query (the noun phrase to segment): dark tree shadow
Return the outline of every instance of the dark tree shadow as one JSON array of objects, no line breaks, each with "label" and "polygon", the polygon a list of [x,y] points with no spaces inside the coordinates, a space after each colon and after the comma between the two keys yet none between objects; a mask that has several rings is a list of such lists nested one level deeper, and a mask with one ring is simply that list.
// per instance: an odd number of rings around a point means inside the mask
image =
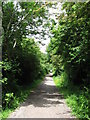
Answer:
[{"label": "dark tree shadow", "polygon": [[52,81],[52,79],[48,74],[45,78],[45,80],[41,83],[42,84],[38,86],[36,90],[30,92],[30,95],[26,101],[19,106],[27,106],[32,105],[36,107],[49,107],[53,105],[54,106],[56,106],[58,104],[65,104],[61,101],[60,100],[65,98],[62,97],[64,96],[60,94],[59,95],[58,90],[55,85],[50,85],[45,83],[47,82],[50,81],[48,82]]}]

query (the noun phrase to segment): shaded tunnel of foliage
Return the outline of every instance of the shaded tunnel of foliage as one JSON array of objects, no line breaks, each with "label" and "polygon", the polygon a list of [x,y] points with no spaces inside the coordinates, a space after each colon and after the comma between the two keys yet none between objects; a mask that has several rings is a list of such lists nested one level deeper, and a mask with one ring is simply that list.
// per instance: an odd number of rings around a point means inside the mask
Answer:
[{"label": "shaded tunnel of foliage", "polygon": [[[3,90],[2,97],[3,105],[3,109],[16,107],[17,106],[13,104],[13,100],[14,100],[19,96],[18,93],[20,89],[30,84],[31,85],[33,81],[34,81],[43,76],[51,69],[53,69],[53,72],[54,76],[60,76],[60,79],[63,79],[63,81],[67,81],[61,86],[65,86],[65,91],[71,86],[70,90],[74,86],[76,86],[75,90],[76,89],[78,85],[79,86],[81,90],[81,98],[80,96],[76,97],[73,95],[78,102],[77,107],[82,100],[80,108],[81,107],[79,112],[81,112],[82,116],[89,116],[89,111],[88,102],[84,100],[90,99],[89,98],[90,76],[90,42],[89,38],[90,30],[89,26],[90,24],[90,2],[78,3],[71,2],[67,2],[63,4],[63,9],[65,9],[66,13],[63,13],[58,16],[59,22],[57,26],[53,19],[52,21],[51,32],[53,35],[47,48],[47,55],[43,53],[41,53],[38,43],[33,39],[27,36],[32,35],[40,34],[38,30],[38,26],[43,24],[43,20],[47,19],[46,12],[44,8],[42,7],[44,3],[40,2],[17,2],[19,3],[15,4],[12,2],[3,2],[2,5],[2,10],[3,14],[2,21],[3,30],[2,43],[2,62],[0,62],[1,65],[2,63],[2,82]],[[46,27],[50,27],[49,23],[47,23]],[[45,30],[41,33],[44,35]],[[84,92],[86,89],[88,92]],[[71,97],[70,100],[72,100]],[[86,105],[83,104],[86,103]],[[58,81],[61,82],[60,80]],[[76,103],[74,106],[75,107]]]}]

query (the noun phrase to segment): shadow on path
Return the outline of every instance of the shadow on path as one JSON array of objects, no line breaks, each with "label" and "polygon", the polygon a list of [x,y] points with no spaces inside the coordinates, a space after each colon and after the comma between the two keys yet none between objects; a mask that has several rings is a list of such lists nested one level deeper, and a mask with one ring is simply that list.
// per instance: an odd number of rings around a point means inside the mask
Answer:
[{"label": "shadow on path", "polygon": [[65,103],[63,96],[60,94],[59,94],[58,90],[55,85],[51,76],[52,76],[52,74],[48,74],[45,78],[43,82],[38,86],[36,90],[32,91],[31,91],[30,95],[26,101],[20,105],[19,109],[18,109],[14,112],[11,114],[10,118],[23,118],[21,117],[28,118],[72,118],[73,116],[72,117],[71,112],[70,110]]},{"label": "shadow on path", "polygon": [[58,93],[57,87],[56,89],[54,82],[53,84],[53,82],[52,78],[48,76],[49,77],[46,76],[44,80],[41,84],[42,85],[38,86],[37,90],[33,91],[31,91],[30,96],[28,98],[21,106],[27,106],[32,104],[33,106],[38,107],[49,107],[54,105],[55,106],[57,104],[65,104],[61,101],[60,100],[60,99],[64,99],[62,95]]}]

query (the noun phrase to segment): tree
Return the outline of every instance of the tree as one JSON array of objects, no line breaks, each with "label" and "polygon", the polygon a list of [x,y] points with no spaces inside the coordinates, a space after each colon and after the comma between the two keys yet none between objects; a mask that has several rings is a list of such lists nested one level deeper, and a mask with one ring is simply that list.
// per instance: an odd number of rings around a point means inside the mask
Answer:
[{"label": "tree", "polygon": [[46,71],[44,67],[42,70],[43,65],[41,64],[42,58],[43,58],[39,47],[35,40],[30,38],[29,35],[35,35],[39,33],[38,29],[35,29],[42,24],[44,18],[45,20],[46,16],[45,9],[44,7],[49,3],[31,2],[17,2],[16,4],[13,2],[3,2],[2,5],[3,18],[2,19],[2,24],[4,32],[3,34],[2,49],[3,52],[2,61],[3,59],[2,64],[3,78],[2,82],[3,86],[3,108],[7,106],[8,107],[14,106],[13,105],[11,101],[12,101],[13,97],[17,96],[17,91],[19,91],[19,89],[27,84],[31,84],[36,78],[37,81],[38,77],[45,75]]},{"label": "tree", "polygon": [[[63,13],[59,18],[59,24],[57,29],[56,30],[54,26],[52,32],[54,35],[54,37],[52,38],[50,43],[48,47],[48,53],[50,57],[52,58],[53,55],[61,56],[62,65],[70,80],[74,83],[79,84],[83,82],[88,83],[89,77],[90,77],[89,74],[89,62],[90,58],[89,56],[90,48],[89,43],[90,45],[89,38],[89,26],[90,20],[89,18],[90,14],[88,13],[90,5],[90,2],[80,3],[76,3],[76,4],[72,2],[70,3],[66,2],[68,3],[63,4],[63,9],[67,10],[66,11],[66,13]],[[59,72],[58,66],[55,66],[56,70]],[[53,60],[51,59],[52,63],[55,63],[53,62],[57,63],[55,62],[54,58]],[[52,61],[54,60],[54,62]]]}]

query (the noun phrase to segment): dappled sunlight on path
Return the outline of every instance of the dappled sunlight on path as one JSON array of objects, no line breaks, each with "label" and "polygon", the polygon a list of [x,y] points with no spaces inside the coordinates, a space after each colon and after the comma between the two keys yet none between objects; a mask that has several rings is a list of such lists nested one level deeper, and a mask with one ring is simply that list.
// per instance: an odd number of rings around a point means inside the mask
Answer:
[{"label": "dappled sunlight on path", "polygon": [[74,118],[71,114],[70,110],[67,106],[63,97],[60,93],[59,95],[58,89],[55,86],[55,85],[51,76],[53,75],[49,74],[51,75],[48,74],[45,78],[43,82],[38,86],[36,90],[32,91],[31,91],[30,95],[27,100],[23,103],[21,104],[19,108],[15,110],[16,111],[12,113],[9,118]]}]

